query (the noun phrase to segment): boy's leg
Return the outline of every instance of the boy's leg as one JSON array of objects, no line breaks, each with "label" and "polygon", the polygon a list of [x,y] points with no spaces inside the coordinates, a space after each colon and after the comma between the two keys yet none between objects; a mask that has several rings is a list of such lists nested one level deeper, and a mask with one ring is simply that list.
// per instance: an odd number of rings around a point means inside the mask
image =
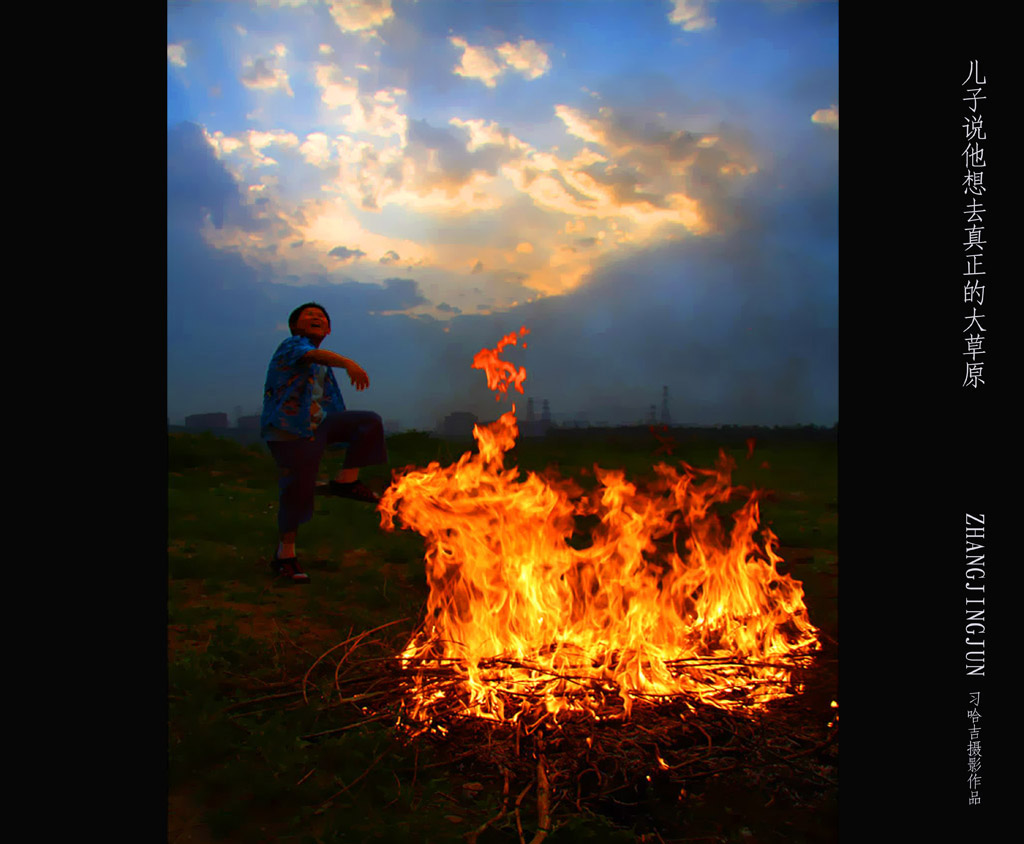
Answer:
[{"label": "boy's leg", "polygon": [[280,533],[277,555],[277,559],[287,559],[296,557],[295,546],[297,535],[297,530]]},{"label": "boy's leg", "polygon": [[267,443],[279,469],[279,500],[278,523],[280,544],[278,550],[278,559],[286,559],[295,556],[295,545],[298,527],[312,518],[314,503],[314,487],[323,446],[315,441],[308,440],[272,441]]},{"label": "boy's leg", "polygon": [[387,453],[382,420],[378,413],[367,411],[343,411],[328,415],[318,429],[317,438],[323,438],[324,446],[342,441],[348,445],[342,471],[357,471],[361,467],[387,463]]},{"label": "boy's leg", "polygon": [[343,467],[336,473],[331,486],[335,493],[370,501],[376,500],[376,496],[358,482],[359,468],[387,462],[387,454],[381,417],[376,413],[368,411],[344,411],[328,415],[321,425],[318,434],[322,435],[325,446],[332,443],[343,442],[347,444],[346,455]]}]

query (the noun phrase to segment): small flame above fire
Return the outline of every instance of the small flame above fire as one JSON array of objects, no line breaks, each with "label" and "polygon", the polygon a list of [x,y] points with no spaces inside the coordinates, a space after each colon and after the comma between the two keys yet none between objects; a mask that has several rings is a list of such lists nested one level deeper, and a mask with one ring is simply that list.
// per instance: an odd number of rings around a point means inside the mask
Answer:
[{"label": "small flame above fire", "polygon": [[[715,511],[740,491],[730,485],[732,461],[722,452],[714,470],[656,464],[656,480],[643,491],[621,472],[594,467],[595,488],[588,493],[568,479],[505,468],[504,461],[518,434],[514,407],[491,424],[473,427],[479,453],[465,453],[451,466],[408,467],[395,475],[379,506],[384,529],[395,530],[396,521],[426,537],[426,574],[430,589],[425,620],[406,647],[402,659],[424,671],[445,665],[460,677],[461,714],[514,722],[540,701],[545,712],[585,711],[596,717],[616,697],[627,717],[635,701],[687,694],[719,707],[756,706],[798,690],[791,678],[792,662],[818,648],[817,632],[808,619],[801,584],[778,570],[777,539],[769,529],[760,530],[756,491],[735,511],[731,528],[724,527]],[[522,394],[527,371],[500,359],[501,351],[529,332],[525,326],[474,356],[473,368],[483,369],[499,402],[510,386]],[[409,717],[424,722],[443,701],[448,712],[452,701],[424,684],[413,691]],[[587,548],[569,544],[578,517],[597,517]]]}]

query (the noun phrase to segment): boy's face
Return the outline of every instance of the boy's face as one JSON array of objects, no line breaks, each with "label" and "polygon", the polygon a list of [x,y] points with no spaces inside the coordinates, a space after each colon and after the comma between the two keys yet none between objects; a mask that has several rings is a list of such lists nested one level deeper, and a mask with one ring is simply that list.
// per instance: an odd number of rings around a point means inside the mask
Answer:
[{"label": "boy's face", "polygon": [[306,308],[300,314],[295,324],[295,333],[306,337],[316,344],[322,341],[330,332],[329,322],[324,312],[318,308]]}]

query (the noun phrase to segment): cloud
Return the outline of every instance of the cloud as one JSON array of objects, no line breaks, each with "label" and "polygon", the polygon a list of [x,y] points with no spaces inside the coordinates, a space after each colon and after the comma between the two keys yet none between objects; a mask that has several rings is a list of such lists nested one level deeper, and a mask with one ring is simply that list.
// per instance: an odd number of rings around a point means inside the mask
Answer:
[{"label": "cloud", "polygon": [[168,130],[167,147],[167,196],[169,220],[179,220],[191,226],[200,226],[207,213],[216,229],[222,228],[227,221],[244,226],[249,222],[236,182],[217,159],[215,151],[208,141],[202,128],[196,124],[184,122]]},{"label": "cloud", "polygon": [[342,75],[340,69],[331,64],[324,64],[315,66],[315,82],[321,90],[321,100],[331,109],[352,105],[358,97],[358,83],[350,77]]},{"label": "cloud", "polygon": [[184,68],[187,66],[186,55],[184,44],[169,44],[167,47],[167,53],[168,61],[173,65],[177,67]]},{"label": "cloud", "polygon": [[292,149],[299,147],[299,138],[293,133],[282,130],[261,131],[257,130],[250,130],[244,134],[248,143],[249,163],[255,167],[268,167],[277,165],[278,161],[264,152],[268,147],[277,146]]},{"label": "cloud", "polygon": [[464,214],[501,208],[503,201],[493,188],[498,169],[508,152],[495,147],[470,151],[467,146],[465,133],[456,128],[434,127],[424,120],[409,120],[406,142],[392,162],[375,168],[374,196],[380,204],[390,203],[428,213]]},{"label": "cloud", "polygon": [[267,131],[249,130],[248,135],[249,145],[255,151],[260,151],[271,145],[282,145],[292,147],[297,146],[299,142],[297,137],[294,133],[283,130],[273,130]]},{"label": "cloud", "polygon": [[453,71],[456,75],[479,80],[491,88],[495,87],[497,78],[503,71],[501,65],[493,59],[490,51],[483,47],[470,46],[464,39],[457,37],[452,37],[448,40],[455,46],[464,50],[459,64]]},{"label": "cloud", "polygon": [[342,33],[358,33],[365,37],[371,37],[377,34],[377,29],[393,17],[394,13],[391,7],[391,0],[329,0],[328,5],[331,16]]},{"label": "cloud", "polygon": [[701,133],[667,127],[660,118],[603,106],[593,114],[559,104],[554,111],[563,122],[567,132],[600,148],[596,151],[588,147],[569,162],[548,159],[547,175],[523,186],[537,201],[578,216],[619,216],[645,229],[665,223],[679,224],[700,235],[724,225],[729,215],[730,197],[736,177],[753,173],[757,170],[750,145],[741,133],[723,126],[714,133]]},{"label": "cloud", "polygon": [[[258,184],[249,188],[249,229],[218,233],[210,242],[260,261],[279,263],[281,274],[330,272],[341,263],[358,263],[364,275],[395,262],[448,275],[437,283],[450,286],[460,276],[481,275],[499,305],[541,294],[563,294],[581,285],[589,274],[618,255],[676,237],[720,233],[733,224],[744,176],[757,170],[749,143],[741,133],[720,125],[715,132],[691,132],[667,125],[663,116],[603,106],[586,109],[561,104],[553,109],[568,133],[588,143],[570,157],[531,146],[494,121],[452,118],[447,126],[434,126],[425,120],[406,120],[396,104],[404,89],[385,88],[371,94],[359,94],[344,121],[350,134],[309,133],[304,139],[282,130],[250,131],[235,139],[214,133],[209,142],[238,168],[236,175],[255,174]],[[410,236],[392,209],[415,212],[430,221],[430,241]],[[289,193],[291,169],[298,165],[320,169],[303,177],[322,189],[318,196]],[[275,246],[271,230],[287,238]],[[294,240],[303,240],[303,248],[290,248]],[[405,126],[405,144],[397,132]]]},{"label": "cloud", "polygon": [[307,135],[305,142],[299,147],[299,151],[307,162],[318,167],[323,167],[330,163],[331,152],[329,139],[325,133],[316,132]]},{"label": "cloud", "polygon": [[812,122],[837,130],[839,125],[839,110],[838,106],[833,104],[829,108],[816,110],[811,118]]},{"label": "cloud", "polygon": [[360,96],[351,105],[350,114],[341,119],[342,124],[349,132],[370,134],[377,137],[388,138],[394,135],[398,136],[400,145],[404,146],[408,124],[408,119],[401,111],[395,99],[407,93],[402,89],[386,89],[377,92],[372,96]]},{"label": "cloud", "polygon": [[585,141],[601,145],[605,144],[605,139],[599,127],[599,122],[586,117],[581,111],[559,103],[555,108],[555,114],[564,124],[568,133]]},{"label": "cloud", "polygon": [[473,46],[461,37],[454,36],[449,38],[450,43],[463,51],[460,63],[452,72],[457,75],[472,79],[477,79],[490,88],[494,88],[499,77],[508,70],[515,71],[528,80],[536,79],[545,74],[550,68],[550,60],[543,48],[536,41],[519,39],[517,43],[506,42],[493,49],[483,46]]},{"label": "cloud", "polygon": [[679,25],[684,31],[693,32],[706,30],[715,26],[715,20],[706,11],[708,0],[672,0],[673,8],[668,18],[671,23]]},{"label": "cloud", "polygon": [[550,67],[549,57],[536,41],[520,39],[516,46],[509,43],[502,44],[496,49],[499,55],[508,67],[523,75],[528,81],[538,78],[548,71]]},{"label": "cloud", "polygon": [[447,313],[451,313],[457,315],[462,313],[461,309],[455,306],[450,305],[446,302],[442,302],[436,306],[437,310]]},{"label": "cloud", "polygon": [[358,249],[349,249],[343,246],[339,246],[330,250],[329,255],[340,259],[346,262],[354,259],[357,260],[360,258],[365,257],[366,253]]},{"label": "cloud", "polygon": [[353,308],[363,308],[369,313],[386,312],[394,313],[430,303],[420,291],[420,286],[412,279],[392,279],[384,279],[384,286],[351,282],[338,286],[342,295],[351,295]]},{"label": "cloud", "polygon": [[289,81],[289,77],[283,68],[277,66],[277,61],[285,56],[286,51],[282,45],[278,45],[274,48],[272,56],[263,56],[247,59],[244,64],[241,80],[246,87],[255,90],[282,90],[290,97],[294,96]]}]

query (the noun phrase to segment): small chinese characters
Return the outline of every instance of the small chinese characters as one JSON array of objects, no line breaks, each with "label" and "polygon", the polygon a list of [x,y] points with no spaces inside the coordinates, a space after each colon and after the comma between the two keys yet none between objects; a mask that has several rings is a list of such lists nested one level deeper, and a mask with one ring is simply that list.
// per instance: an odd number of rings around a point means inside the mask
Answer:
[{"label": "small chinese characters", "polygon": [[977,805],[981,803],[980,791],[981,747],[979,722],[982,716],[979,709],[981,692],[970,692],[969,697],[969,709],[967,714],[970,722],[968,748],[968,786],[969,790],[968,805]]},{"label": "small chinese characters", "polygon": [[984,305],[984,281],[983,258],[986,241],[984,235],[984,200],[986,189],[984,178],[986,165],[982,141],[986,140],[983,117],[978,103],[988,98],[985,94],[986,77],[982,75],[978,60],[971,60],[967,78],[961,83],[967,96],[961,98],[969,111],[964,124],[966,146],[962,153],[966,170],[962,185],[966,199],[964,255],[966,263],[963,291],[965,305],[970,307],[970,315],[963,317],[968,325],[963,330],[966,347],[965,376],[962,386],[976,388],[985,383],[983,377],[985,328],[982,322],[986,315],[978,309]]}]

